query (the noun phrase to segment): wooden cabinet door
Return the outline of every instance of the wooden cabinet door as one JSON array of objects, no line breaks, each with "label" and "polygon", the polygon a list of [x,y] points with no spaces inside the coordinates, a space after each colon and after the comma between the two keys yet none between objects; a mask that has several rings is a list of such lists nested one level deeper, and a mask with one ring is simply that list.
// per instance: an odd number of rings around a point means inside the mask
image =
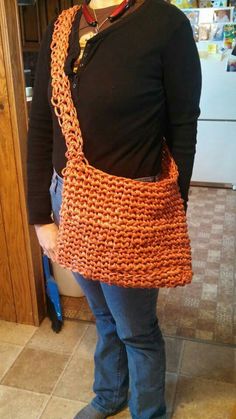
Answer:
[{"label": "wooden cabinet door", "polygon": [[62,10],[66,9],[78,4],[82,4],[82,0],[37,0],[34,6],[19,6],[19,11],[21,31],[22,45],[24,51],[38,51],[39,49],[43,34],[51,21],[60,14]]},{"label": "wooden cabinet door", "polygon": [[51,20],[59,14],[62,9],[61,3],[63,3],[63,8],[71,7],[70,6],[71,1],[69,0],[59,1],[61,0],[37,0],[35,5],[25,6],[19,6],[19,11],[21,31],[22,45],[24,51],[38,51],[39,49],[43,34]]},{"label": "wooden cabinet door", "polygon": [[45,314],[45,305],[44,282],[42,267],[42,258],[38,243],[34,246],[35,234],[34,229],[28,226],[27,212],[25,196],[26,186],[26,153],[27,131],[27,117],[24,87],[24,80],[17,4],[15,0],[0,0],[0,7],[0,144],[0,271],[0,318],[17,321],[17,322],[38,325]]},{"label": "wooden cabinet door", "polygon": [[4,226],[4,222],[2,214],[1,203],[0,204],[0,319],[4,319],[10,321],[16,321],[16,313],[14,301],[12,285],[8,258],[6,238]]},{"label": "wooden cabinet door", "polygon": [[[42,29],[40,24],[39,3],[38,0],[35,5],[25,6],[19,6],[19,11],[21,27],[21,35],[23,50],[34,51],[39,49],[39,47],[42,35]],[[52,1],[50,0],[49,3]]]}]

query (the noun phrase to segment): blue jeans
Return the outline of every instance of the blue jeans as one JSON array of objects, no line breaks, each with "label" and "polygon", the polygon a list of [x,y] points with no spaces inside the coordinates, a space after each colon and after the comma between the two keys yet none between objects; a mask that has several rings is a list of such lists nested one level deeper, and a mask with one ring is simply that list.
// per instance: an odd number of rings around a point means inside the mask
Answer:
[{"label": "blue jeans", "polygon": [[[124,288],[86,279],[78,273],[73,273],[87,298],[90,307],[96,319],[96,323],[98,338],[95,354],[95,375],[93,389],[96,395],[92,402],[94,408],[107,415],[125,406],[128,400],[128,391],[130,388],[129,408],[133,419],[148,419],[165,418],[166,407],[165,402],[165,371],[166,367],[165,352],[165,345],[156,315],[156,308],[158,293],[158,289]],[[63,179],[54,172],[50,189],[54,222],[59,225],[59,212],[61,204],[61,195]]]}]

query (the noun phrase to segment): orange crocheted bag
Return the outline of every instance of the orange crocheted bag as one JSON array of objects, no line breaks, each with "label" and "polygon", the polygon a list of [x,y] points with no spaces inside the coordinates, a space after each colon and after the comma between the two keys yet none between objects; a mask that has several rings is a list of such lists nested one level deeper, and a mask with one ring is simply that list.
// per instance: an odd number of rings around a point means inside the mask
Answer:
[{"label": "orange crocheted bag", "polygon": [[61,266],[80,273],[87,278],[125,287],[153,288],[158,287],[173,287],[191,282],[192,275],[191,264],[191,252],[183,203],[177,183],[178,171],[174,161],[166,146],[163,147],[162,172],[159,181],[150,183],[114,176],[92,167],[83,155],[83,142],[76,110],[72,99],[69,80],[64,71],[64,65],[67,55],[71,27],[79,6],[75,6],[62,12],[56,21],[51,46],[52,103],[66,141],[67,149],[66,153],[67,163],[62,172],[63,178],[62,204],[60,212],[60,221],[57,245],[57,261]]}]

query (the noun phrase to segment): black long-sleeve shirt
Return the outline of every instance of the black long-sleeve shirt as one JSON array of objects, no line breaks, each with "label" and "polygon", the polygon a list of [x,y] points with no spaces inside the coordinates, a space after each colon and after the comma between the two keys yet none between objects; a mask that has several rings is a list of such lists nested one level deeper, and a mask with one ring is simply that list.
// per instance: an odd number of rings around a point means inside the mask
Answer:
[{"label": "black long-sleeve shirt", "polygon": [[[87,42],[83,57],[77,74],[73,74],[73,65],[80,53],[79,34],[81,11],[77,13],[70,36],[70,45],[64,69],[70,80],[73,100],[77,110],[84,142],[84,153],[90,164],[108,173],[129,178],[139,178],[156,174],[160,172],[162,139],[165,137],[178,167],[180,192],[186,204],[195,153],[197,126],[201,85],[201,74],[199,58],[189,21],[180,10],[162,0],[147,0],[134,11],[103,30]],[[42,224],[51,223],[51,206],[49,189],[53,166],[60,175],[66,164],[66,144],[51,103],[50,64],[50,46],[53,30],[53,21],[49,26],[43,40],[39,56],[29,125],[27,166],[28,174],[28,203],[30,224]]]}]

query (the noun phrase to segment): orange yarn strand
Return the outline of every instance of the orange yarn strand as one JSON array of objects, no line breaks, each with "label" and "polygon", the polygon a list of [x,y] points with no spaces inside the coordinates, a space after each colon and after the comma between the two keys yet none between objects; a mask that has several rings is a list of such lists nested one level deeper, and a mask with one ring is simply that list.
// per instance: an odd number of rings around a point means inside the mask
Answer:
[{"label": "orange yarn strand", "polygon": [[151,183],[114,176],[92,167],[83,155],[83,141],[76,110],[72,99],[69,80],[63,71],[69,45],[69,37],[73,21],[80,6],[75,6],[62,12],[56,21],[51,46],[52,102],[67,145],[67,163],[62,173],[64,178],[62,196],[62,204],[60,212],[60,221],[57,245],[57,261],[61,266],[80,273],[87,278],[125,287],[139,287],[143,288],[172,287],[189,283],[192,278],[190,241],[188,234],[185,212],[177,183],[178,171],[175,163],[166,145],[163,146],[162,171],[159,181]]}]

